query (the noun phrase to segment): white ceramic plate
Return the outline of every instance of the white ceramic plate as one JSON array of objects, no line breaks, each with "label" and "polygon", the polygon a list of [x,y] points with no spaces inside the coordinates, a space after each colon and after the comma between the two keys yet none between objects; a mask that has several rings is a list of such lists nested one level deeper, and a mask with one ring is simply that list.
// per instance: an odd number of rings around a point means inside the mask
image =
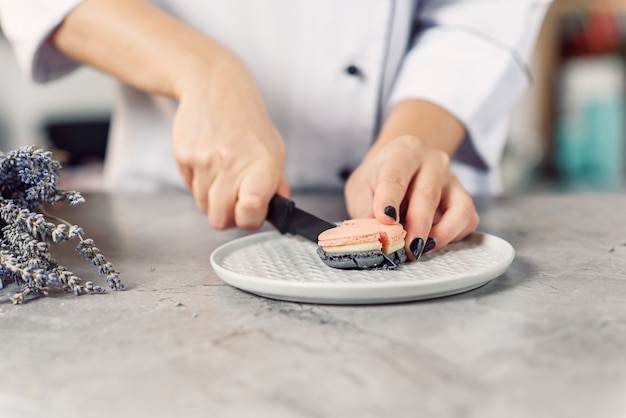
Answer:
[{"label": "white ceramic plate", "polygon": [[339,270],[328,267],[318,257],[315,244],[302,238],[271,231],[251,235],[236,239],[217,248],[212,254],[210,260],[217,275],[225,282],[242,290],[273,299],[324,304],[368,304],[407,301],[446,296],[474,289],[501,275],[510,266],[515,254],[513,247],[503,239],[485,233],[474,233],[465,240],[451,244],[436,253],[424,255],[418,263],[405,263],[393,270]]}]

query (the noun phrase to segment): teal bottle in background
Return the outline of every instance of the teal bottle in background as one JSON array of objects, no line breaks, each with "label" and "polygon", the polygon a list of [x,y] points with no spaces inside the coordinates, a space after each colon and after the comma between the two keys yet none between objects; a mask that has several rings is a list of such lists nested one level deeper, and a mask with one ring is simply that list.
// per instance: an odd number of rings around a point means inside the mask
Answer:
[{"label": "teal bottle in background", "polygon": [[624,185],[625,145],[625,123],[624,76],[626,68],[622,59],[616,55],[577,57],[564,63],[560,73],[558,93],[558,115],[556,123],[556,135],[555,158],[560,180],[567,189],[615,189]]}]

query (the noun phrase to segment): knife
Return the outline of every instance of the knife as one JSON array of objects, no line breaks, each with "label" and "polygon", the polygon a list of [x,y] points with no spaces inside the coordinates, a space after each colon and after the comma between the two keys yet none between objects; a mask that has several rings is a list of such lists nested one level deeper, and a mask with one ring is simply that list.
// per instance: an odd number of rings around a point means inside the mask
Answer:
[{"label": "knife", "polygon": [[289,233],[301,236],[313,242],[317,243],[319,234],[328,229],[336,227],[335,224],[325,221],[307,212],[297,208],[293,201],[277,194],[275,194],[270,201],[266,220],[279,230],[281,234]]}]

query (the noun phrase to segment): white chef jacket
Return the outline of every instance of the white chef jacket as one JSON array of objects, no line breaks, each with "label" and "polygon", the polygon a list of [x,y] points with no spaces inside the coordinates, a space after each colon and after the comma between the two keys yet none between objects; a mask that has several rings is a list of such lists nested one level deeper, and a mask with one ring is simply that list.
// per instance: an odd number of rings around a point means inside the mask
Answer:
[{"label": "white chef jacket", "polygon": [[[474,194],[498,192],[501,187],[498,167],[507,134],[508,114],[529,83],[528,62],[549,0],[214,0],[153,0],[157,6],[230,48],[244,61],[257,81],[273,121],[285,140],[287,148],[286,172],[292,189],[315,187],[342,187],[348,172],[357,166],[376,136],[386,114],[399,101],[415,98],[431,101],[446,109],[463,123],[468,136],[452,160],[452,168],[468,191]],[[117,92],[105,168],[105,179],[109,188],[120,190],[153,190],[184,186],[171,152],[171,124],[176,108],[175,100],[150,95],[120,83]],[[0,0],[0,21],[23,69],[35,82],[48,82],[69,73],[79,65],[56,49],[48,40],[49,34],[81,0]]]}]

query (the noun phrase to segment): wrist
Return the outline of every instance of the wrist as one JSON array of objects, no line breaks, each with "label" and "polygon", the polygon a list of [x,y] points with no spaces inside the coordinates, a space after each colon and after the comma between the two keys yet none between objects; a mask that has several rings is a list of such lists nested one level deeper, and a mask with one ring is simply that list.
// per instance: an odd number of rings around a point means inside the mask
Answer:
[{"label": "wrist", "polygon": [[451,156],[456,152],[466,135],[464,125],[450,113],[436,104],[418,99],[403,101],[395,105],[384,124],[382,129],[372,149],[384,146],[388,142],[400,136],[409,135],[418,139],[424,146],[442,151]]},{"label": "wrist", "polygon": [[171,89],[170,95],[177,100],[196,92],[206,91],[217,84],[228,83],[228,79],[239,72],[243,66],[237,57],[228,50],[215,42],[201,35],[203,39],[198,39],[194,45],[190,45],[178,54],[177,59],[173,60],[174,64],[169,72],[168,83]]}]

